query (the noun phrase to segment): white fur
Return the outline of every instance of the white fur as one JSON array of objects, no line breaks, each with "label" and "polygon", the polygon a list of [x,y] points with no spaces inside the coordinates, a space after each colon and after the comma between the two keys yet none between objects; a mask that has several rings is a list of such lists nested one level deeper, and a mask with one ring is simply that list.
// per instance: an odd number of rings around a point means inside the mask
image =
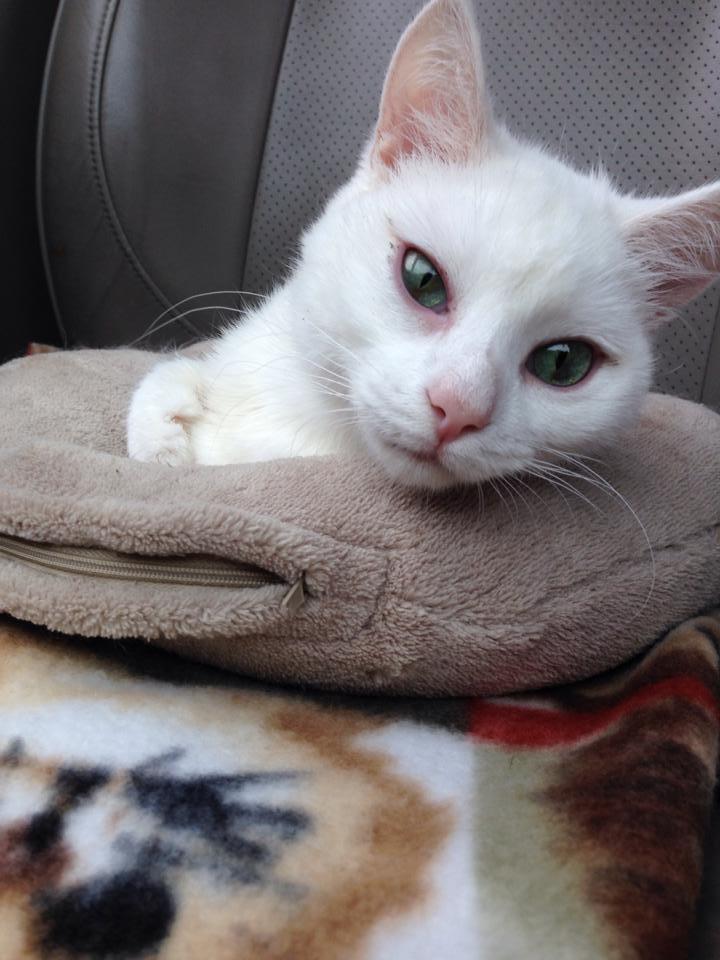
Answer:
[{"label": "white fur", "polygon": [[[317,454],[367,454],[403,483],[433,488],[476,482],[522,471],[557,450],[579,454],[617,437],[635,418],[651,382],[651,329],[659,314],[698,293],[720,270],[717,236],[720,211],[719,185],[669,200],[623,198],[603,175],[578,173],[538,148],[519,143],[494,121],[485,93],[478,40],[466,0],[433,0],[402,36],[386,80],[378,126],[351,181],[340,189],[305,235],[296,269],[285,285],[212,344],[203,359],[163,361],[142,381],[132,401],[128,424],[130,456],[167,463],[225,463]],[[571,338],[591,340],[607,357],[588,378],[572,388],[549,387],[526,370],[528,356],[540,343]],[[435,447],[436,416],[425,391],[435,382],[448,384],[469,410],[492,410],[491,424],[442,446],[434,462],[421,462],[401,449],[422,453]],[[415,305],[402,289],[398,264],[404,247],[419,247],[445,272],[451,300],[447,314],[439,315]]]}]

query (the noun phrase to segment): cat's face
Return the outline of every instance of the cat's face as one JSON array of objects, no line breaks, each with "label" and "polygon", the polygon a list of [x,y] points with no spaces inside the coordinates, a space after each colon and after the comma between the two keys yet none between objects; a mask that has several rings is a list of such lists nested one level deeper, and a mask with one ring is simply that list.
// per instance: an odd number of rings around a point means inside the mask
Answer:
[{"label": "cat's face", "polygon": [[392,476],[412,485],[435,488],[477,482],[521,471],[543,471],[549,462],[583,453],[615,438],[635,419],[651,381],[650,329],[665,307],[686,301],[712,279],[717,268],[718,188],[704,188],[673,200],[647,201],[621,197],[603,176],[581,175],[537,149],[519,144],[494,123],[485,95],[476,35],[463,0],[434,0],[402,37],[386,82],[378,127],[355,179],[342,189],[304,239],[302,260],[295,281],[312,322],[301,331],[305,349],[333,378],[331,391],[349,429]]},{"label": "cat's face", "polygon": [[631,421],[650,383],[650,355],[641,297],[628,266],[608,188],[602,181],[589,182],[551,160],[512,150],[488,160],[482,168],[449,169],[429,163],[410,164],[388,184],[340,198],[305,245],[310,262],[325,261],[315,274],[323,288],[312,295],[325,301],[320,331],[309,330],[318,363],[331,364],[348,382],[348,401],[357,412],[357,425],[367,449],[393,476],[413,484],[433,487],[475,482],[527,468],[558,450],[578,454]]}]

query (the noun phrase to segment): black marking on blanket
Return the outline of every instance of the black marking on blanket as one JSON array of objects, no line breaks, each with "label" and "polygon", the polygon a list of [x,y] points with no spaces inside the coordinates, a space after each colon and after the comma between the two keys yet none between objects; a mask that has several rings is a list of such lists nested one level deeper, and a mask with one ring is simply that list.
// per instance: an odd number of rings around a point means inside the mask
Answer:
[{"label": "black marking on blanket", "polygon": [[[297,779],[298,773],[290,771],[228,775],[212,775],[180,777],[160,772],[150,773],[146,764],[140,769],[130,773],[128,791],[131,800],[139,809],[152,813],[170,836],[154,841],[151,852],[144,848],[137,849],[136,858],[143,861],[149,852],[153,861],[164,860],[168,866],[182,864],[210,870],[223,881],[244,884],[257,884],[266,880],[268,873],[279,857],[278,845],[295,841],[310,828],[310,818],[302,811],[263,804],[237,802],[237,798],[247,786],[272,784]],[[190,833],[208,846],[205,853],[186,853],[183,840]]]},{"label": "black marking on blanket", "polygon": [[229,802],[222,796],[226,790],[240,790],[248,784],[275,782],[280,778],[276,775],[238,775],[202,776],[176,779],[132,773],[130,780],[135,799],[139,806],[152,810],[166,826],[180,829],[197,828],[209,839],[226,840],[226,829],[231,819],[237,824],[274,827],[285,839],[294,839],[298,831],[307,828],[307,817],[292,810],[282,810],[256,805],[240,806]]},{"label": "black marking on blanket", "polygon": [[[104,834],[100,830],[94,842],[111,850],[116,872],[101,872],[69,887],[63,880],[64,867],[27,888],[35,914],[36,941],[50,957],[108,959],[136,958],[156,949],[169,934],[179,907],[173,887],[178,869],[201,874],[224,886],[270,886],[277,897],[296,897],[300,891],[274,874],[286,846],[297,841],[313,827],[309,815],[296,807],[244,798],[250,789],[294,784],[308,774],[290,770],[228,774],[183,775],[176,766],[186,753],[181,747],[126,770],[94,766],[66,766],[56,769],[32,758],[18,740],[0,755],[0,763],[12,778],[13,770],[47,771],[46,807],[28,817],[24,824],[12,823],[13,836],[30,864],[42,858],[82,867],[82,854],[73,850],[65,828],[73,813],[103,801],[109,790],[113,804],[121,803],[127,812],[118,831],[109,823]],[[0,824],[0,840],[4,828],[12,826]]]},{"label": "black marking on blanket", "polygon": [[22,742],[19,738],[15,738],[10,743],[7,748],[0,756],[0,765],[11,767],[18,766],[24,754],[24,748]]},{"label": "black marking on blanket", "polygon": [[61,837],[62,829],[62,817],[60,811],[51,809],[35,815],[31,818],[23,836],[25,846],[32,855],[37,856],[48,851],[52,847],[58,843]]},{"label": "black marking on blanket", "polygon": [[72,803],[88,799],[94,791],[108,782],[111,776],[110,772],[104,768],[62,768],[58,774],[55,785],[59,801],[63,803]]},{"label": "black marking on blanket", "polygon": [[42,946],[51,956],[61,952],[66,956],[101,958],[105,960],[139,957],[162,943],[171,929],[176,912],[176,904],[167,883],[159,878],[133,870],[97,878],[91,882],[39,898],[38,907]]}]

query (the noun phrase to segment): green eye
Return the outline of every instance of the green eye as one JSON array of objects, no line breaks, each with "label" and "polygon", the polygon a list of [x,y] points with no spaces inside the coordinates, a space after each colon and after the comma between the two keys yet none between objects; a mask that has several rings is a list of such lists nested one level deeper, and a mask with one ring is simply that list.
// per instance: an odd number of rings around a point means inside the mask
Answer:
[{"label": "green eye", "polygon": [[533,351],[528,360],[528,368],[538,379],[552,386],[567,387],[578,383],[590,372],[595,358],[593,349],[587,342],[576,340],[543,345]]},{"label": "green eye", "polygon": [[423,307],[438,311],[443,309],[447,303],[447,294],[443,280],[437,268],[418,250],[411,248],[405,252],[402,263],[402,279],[405,287],[412,298]]}]

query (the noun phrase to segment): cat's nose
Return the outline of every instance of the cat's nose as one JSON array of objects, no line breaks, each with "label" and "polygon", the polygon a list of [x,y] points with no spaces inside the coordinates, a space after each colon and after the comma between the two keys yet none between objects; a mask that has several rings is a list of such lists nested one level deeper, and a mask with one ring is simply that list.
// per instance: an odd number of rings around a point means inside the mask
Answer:
[{"label": "cat's nose", "polygon": [[475,408],[466,402],[454,391],[446,387],[430,387],[427,391],[428,400],[436,418],[436,433],[438,446],[452,442],[460,437],[483,429],[491,422],[492,414],[492,409],[480,410]]}]

